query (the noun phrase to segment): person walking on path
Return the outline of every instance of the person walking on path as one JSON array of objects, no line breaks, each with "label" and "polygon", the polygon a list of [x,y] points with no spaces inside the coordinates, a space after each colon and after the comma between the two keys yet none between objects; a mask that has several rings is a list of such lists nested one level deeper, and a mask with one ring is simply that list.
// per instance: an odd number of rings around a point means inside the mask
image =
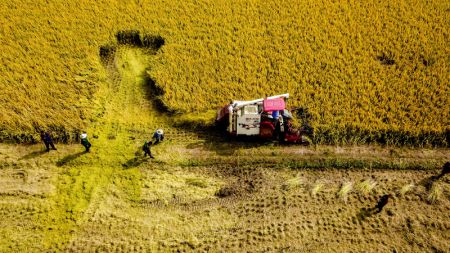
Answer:
[{"label": "person walking on path", "polygon": [[390,198],[392,198],[394,197],[390,194],[385,194],[387,195],[383,195],[378,202],[375,208],[376,209],[378,209],[377,213],[380,213],[384,207],[385,206],[387,205]]},{"label": "person walking on path", "polygon": [[145,141],[145,142],[142,148],[144,152],[144,156],[145,158],[148,154],[150,158],[154,158],[154,157],[151,153],[151,148],[150,150],[152,143],[151,141]]},{"label": "person walking on path", "polygon": [[46,151],[49,152],[50,150],[50,146],[53,150],[57,150],[54,145],[53,140],[50,134],[47,132],[42,131],[40,135],[42,140],[44,143],[46,147]]},{"label": "person walking on path", "polygon": [[159,128],[159,129],[156,130],[153,136],[153,139],[155,139],[155,143],[153,144],[158,144],[159,142],[164,140],[164,132],[163,130]]},{"label": "person walking on path", "polygon": [[450,174],[450,162],[446,162],[443,167],[441,172],[437,177],[436,175],[435,180],[437,180],[444,176],[444,175],[449,174]]},{"label": "person walking on path", "polygon": [[81,144],[85,147],[85,151],[87,152],[90,152],[91,143],[88,141],[87,137],[87,133],[83,133],[80,135],[81,139]]}]

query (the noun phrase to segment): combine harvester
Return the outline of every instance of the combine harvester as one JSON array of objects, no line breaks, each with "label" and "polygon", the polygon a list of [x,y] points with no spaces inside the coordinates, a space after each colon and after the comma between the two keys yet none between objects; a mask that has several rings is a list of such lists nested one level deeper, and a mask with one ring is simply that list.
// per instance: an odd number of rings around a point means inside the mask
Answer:
[{"label": "combine harvester", "polygon": [[299,131],[292,127],[292,122],[293,116],[286,108],[286,104],[289,94],[284,94],[248,101],[233,101],[219,110],[217,114],[216,124],[227,132],[231,136],[258,136],[262,139],[268,140],[277,139],[281,142],[304,144],[309,144]]}]

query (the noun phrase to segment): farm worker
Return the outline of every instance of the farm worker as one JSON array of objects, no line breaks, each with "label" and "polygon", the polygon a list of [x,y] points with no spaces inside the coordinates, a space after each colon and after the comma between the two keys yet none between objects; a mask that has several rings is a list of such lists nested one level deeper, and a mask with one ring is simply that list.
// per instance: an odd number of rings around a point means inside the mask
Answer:
[{"label": "farm worker", "polygon": [[53,140],[51,136],[48,132],[41,131],[41,135],[40,133],[41,138],[44,143],[46,147],[46,151],[49,152],[50,150],[50,145],[53,150],[57,150],[54,145]]},{"label": "farm worker", "polygon": [[88,140],[87,137],[87,133],[83,133],[79,136],[81,137],[81,144],[85,147],[85,151],[88,152],[90,151],[91,144]]},{"label": "farm worker", "polygon": [[440,179],[443,176],[450,173],[450,162],[446,162],[443,167],[441,172],[436,178],[436,180]]},{"label": "farm worker", "polygon": [[375,208],[379,210],[378,211],[377,213],[380,213],[385,205],[387,205],[389,199],[394,197],[390,194],[385,194],[387,195],[383,195],[378,202]]},{"label": "farm worker", "polygon": [[228,109],[228,113],[232,113],[233,109],[233,103],[234,105],[233,101],[230,101],[230,102],[227,108]]},{"label": "farm worker", "polygon": [[159,142],[164,140],[164,133],[162,129],[157,129],[154,134],[153,137],[155,139],[155,143],[154,144],[160,143]]},{"label": "farm worker", "polygon": [[283,119],[283,117],[278,117],[278,120],[276,121],[275,132],[278,136],[274,135],[274,139],[276,139],[278,137],[279,142],[284,142],[285,138],[285,123]]},{"label": "farm worker", "polygon": [[227,108],[229,116],[228,114],[228,122],[227,131],[231,133],[232,131],[232,123],[233,109],[234,109],[233,105],[233,101],[230,101],[230,103]]},{"label": "farm worker", "polygon": [[142,148],[144,152],[144,156],[145,158],[148,154],[150,158],[154,158],[154,157],[151,153],[150,146],[151,148],[152,142],[150,141],[145,141],[145,142]]},{"label": "farm worker", "polygon": [[274,119],[278,119],[279,115],[279,111],[272,111],[272,116]]}]

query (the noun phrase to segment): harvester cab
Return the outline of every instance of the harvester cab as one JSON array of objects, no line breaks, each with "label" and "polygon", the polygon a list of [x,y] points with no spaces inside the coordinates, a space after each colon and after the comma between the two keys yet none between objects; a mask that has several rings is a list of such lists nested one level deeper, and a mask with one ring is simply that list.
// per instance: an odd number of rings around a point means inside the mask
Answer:
[{"label": "harvester cab", "polygon": [[298,130],[292,127],[292,121],[293,117],[291,113],[286,109],[286,105],[289,94],[279,95],[247,101],[241,101],[233,100],[218,111],[216,120],[216,124],[224,129],[231,136],[258,136],[263,139],[277,139],[281,142],[296,143],[303,143],[302,136]]}]

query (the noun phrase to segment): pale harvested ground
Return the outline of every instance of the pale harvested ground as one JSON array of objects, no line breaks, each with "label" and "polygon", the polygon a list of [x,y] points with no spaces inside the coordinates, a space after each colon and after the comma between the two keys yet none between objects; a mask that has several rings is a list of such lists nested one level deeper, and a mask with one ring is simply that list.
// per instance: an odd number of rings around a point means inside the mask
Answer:
[{"label": "pale harvested ground", "polygon": [[[185,150],[188,158],[192,155],[181,145],[167,143],[153,151],[159,154],[158,163],[146,161],[138,165],[142,186],[140,199],[130,199],[126,190],[113,181],[100,189],[95,190],[82,219],[78,220],[64,249],[72,252],[87,251],[125,252],[160,251],[229,251],[272,252],[280,251],[305,252],[438,252],[448,252],[450,235],[450,178],[444,178],[434,184],[442,191],[437,202],[432,205],[427,199],[430,192],[424,185],[425,180],[438,173],[439,169],[418,171],[406,170],[344,170],[324,169],[308,170],[274,169],[259,165],[239,167],[234,164],[218,164],[214,166],[201,167],[178,166],[169,154],[165,155],[160,151],[170,149],[172,145],[180,152]],[[16,251],[24,241],[30,241],[36,252],[46,247],[40,244],[42,225],[32,217],[55,192],[55,183],[62,168],[51,164],[81,147],[75,146],[59,146],[60,151],[31,158],[25,155],[42,150],[40,145],[14,147],[1,145],[0,193],[1,240],[11,240],[10,248],[2,248],[2,251]],[[396,198],[379,214],[369,214],[365,210],[374,207],[379,197],[386,193],[396,194]],[[372,193],[365,195],[358,190],[358,183],[370,178],[377,183]],[[214,193],[221,187],[227,185],[238,190],[236,195],[224,198],[215,197]],[[354,188],[349,192],[346,204],[337,194],[344,182],[353,182]],[[272,151],[292,154],[302,149],[306,152],[318,152],[307,148],[291,147],[271,147]],[[194,158],[217,156],[208,151],[196,150]],[[400,195],[400,188],[412,183],[416,186],[403,196]],[[316,195],[312,196],[312,190],[319,181],[325,184]],[[197,178],[207,185],[190,184],[188,178]],[[117,170],[127,170],[118,166]]]}]

